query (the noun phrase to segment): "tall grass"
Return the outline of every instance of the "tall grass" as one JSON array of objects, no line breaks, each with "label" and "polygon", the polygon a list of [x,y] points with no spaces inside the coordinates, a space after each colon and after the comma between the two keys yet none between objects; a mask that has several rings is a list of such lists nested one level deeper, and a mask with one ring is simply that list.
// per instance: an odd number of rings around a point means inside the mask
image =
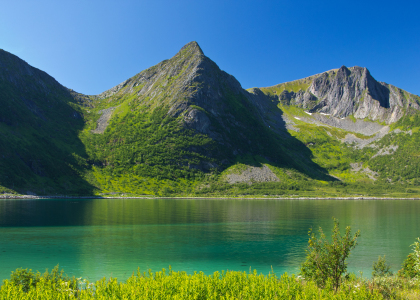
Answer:
[{"label": "tall grass", "polygon": [[191,274],[163,270],[155,273],[150,272],[133,274],[126,282],[119,282],[116,278],[102,279],[93,283],[80,280],[77,288],[72,287],[67,280],[41,277],[35,285],[30,284],[27,290],[21,285],[6,279],[0,289],[0,299],[384,299],[377,289],[370,289],[366,284],[358,284],[352,281],[346,282],[336,293],[333,289],[331,282],[321,289],[312,281],[307,282],[299,277],[291,276],[286,273],[279,277],[274,274],[265,275],[259,274],[255,271],[250,273],[233,271],[217,272],[211,275],[206,275],[202,272]]}]

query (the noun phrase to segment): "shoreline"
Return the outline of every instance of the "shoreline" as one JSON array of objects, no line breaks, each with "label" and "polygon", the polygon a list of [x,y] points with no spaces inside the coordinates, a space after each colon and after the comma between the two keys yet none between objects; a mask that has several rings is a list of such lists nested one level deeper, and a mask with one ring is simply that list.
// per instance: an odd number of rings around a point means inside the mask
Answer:
[{"label": "shoreline", "polygon": [[240,199],[263,200],[420,200],[420,198],[414,197],[193,197],[195,196],[185,197],[176,196],[170,197],[148,196],[118,196],[113,197],[105,196],[67,196],[63,195],[49,196],[23,195],[19,195],[3,194],[5,195],[0,195],[0,199],[34,200],[51,199],[192,199],[190,200],[199,199],[217,200],[230,199]]}]

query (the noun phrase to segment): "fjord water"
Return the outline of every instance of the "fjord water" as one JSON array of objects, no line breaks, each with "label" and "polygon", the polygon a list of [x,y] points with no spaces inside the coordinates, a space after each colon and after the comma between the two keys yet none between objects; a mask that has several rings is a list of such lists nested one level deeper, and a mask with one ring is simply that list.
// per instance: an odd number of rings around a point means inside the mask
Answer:
[{"label": "fjord water", "polygon": [[0,280],[9,278],[11,271],[19,267],[42,271],[58,264],[67,274],[94,280],[110,276],[125,280],[139,267],[141,271],[158,271],[171,265],[173,270],[183,270],[188,272],[201,271],[207,274],[223,270],[235,270],[248,271],[252,268],[267,275],[272,269],[277,273],[297,273],[299,264],[304,260],[309,228],[322,227],[329,236],[333,225],[332,217],[339,219],[343,232],[345,224],[352,226],[353,231],[361,229],[359,244],[349,260],[349,269],[354,272],[363,271],[365,276],[370,276],[372,263],[381,255],[385,255],[395,271],[399,269],[404,259],[410,251],[410,246],[420,234],[420,201],[408,200],[258,200],[236,199],[213,200],[157,199],[109,199],[75,200],[54,199],[50,200],[0,200]]}]

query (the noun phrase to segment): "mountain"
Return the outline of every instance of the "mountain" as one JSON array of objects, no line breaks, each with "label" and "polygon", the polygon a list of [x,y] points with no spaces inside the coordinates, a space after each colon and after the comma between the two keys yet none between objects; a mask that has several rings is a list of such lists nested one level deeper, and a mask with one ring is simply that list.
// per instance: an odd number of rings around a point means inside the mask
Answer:
[{"label": "mountain", "polygon": [[[283,113],[282,118],[285,122],[287,131],[310,148],[313,156],[313,161],[327,170],[330,175],[340,179],[340,183],[353,185],[351,189],[358,189],[366,194],[366,188],[373,190],[377,188],[376,194],[387,195],[387,191],[399,191],[400,196],[418,192],[417,187],[420,174],[420,161],[416,144],[420,143],[419,110],[420,97],[409,93],[392,85],[376,81],[366,68],[356,67],[347,68],[343,66],[339,69],[332,70],[295,81],[283,83],[271,87],[255,88],[247,90],[262,103],[275,102]],[[261,105],[260,110],[267,123],[276,127],[275,117],[266,117],[273,112]],[[383,194],[378,190],[383,189]]]},{"label": "mountain", "polygon": [[367,68],[362,68],[357,66],[349,68],[343,66],[339,69],[333,70],[299,80],[270,87],[260,89],[267,94],[276,95],[279,100],[289,105],[296,105],[305,109],[312,113],[317,112],[331,115],[335,117],[342,118],[353,116],[357,119],[368,119],[374,121],[384,122],[390,124],[397,121],[409,110],[420,110],[420,97],[409,93],[392,85],[376,81],[371,75]]},{"label": "mountain", "polygon": [[84,180],[79,175],[84,172],[84,166],[79,165],[77,157],[85,155],[84,146],[78,137],[78,131],[84,127],[84,121],[77,103],[67,89],[61,85],[53,78],[44,72],[32,67],[18,57],[0,49],[0,154],[0,182],[2,187],[25,193],[33,194],[35,190],[40,193],[51,194],[59,190],[71,192],[92,193],[92,187]]},{"label": "mountain", "polygon": [[[402,160],[416,151],[417,131],[413,130],[408,134],[409,127],[416,127],[420,98],[388,84],[377,82],[366,69],[343,67],[303,79],[266,88],[243,89],[236,79],[222,70],[206,56],[195,41],[183,47],[175,56],[139,73],[118,85],[98,95],[83,95],[61,85],[50,76],[5,51],[0,51],[0,103],[4,109],[0,113],[0,148],[5,157],[0,162],[0,183],[2,191],[39,194],[154,195],[330,195],[348,193],[349,184],[356,193],[370,188],[371,194],[380,194],[384,186],[392,186],[392,193],[398,193],[404,189],[403,184],[409,184],[416,192],[416,171],[420,163],[416,157],[409,166],[402,168]],[[392,169],[384,168],[383,158],[391,154],[396,159]],[[392,144],[399,139],[401,144]]]},{"label": "mountain", "polygon": [[[329,178],[325,171],[311,161],[310,154],[302,143],[288,135],[289,147],[285,147],[283,141],[286,137],[276,135],[263,121],[248,92],[242,89],[238,81],[232,76],[220,70],[216,64],[204,55],[197,43],[193,42],[183,47],[174,57],[148,69],[138,74],[109,90],[96,96],[92,96],[94,108],[89,108],[90,122],[81,137],[89,155],[96,160],[95,175],[102,189],[107,191],[124,190],[114,181],[107,179],[119,177],[118,183],[125,180],[133,193],[147,193],[160,184],[150,185],[156,178],[170,182],[169,190],[175,189],[181,178],[188,178],[194,185],[202,180],[203,173],[219,173],[236,164],[238,160],[246,160],[262,169],[262,164],[256,160],[271,162],[275,166],[292,168],[312,178]],[[290,149],[299,149],[300,159],[294,159],[295,152]],[[268,171],[269,177],[273,177],[272,171]]]}]

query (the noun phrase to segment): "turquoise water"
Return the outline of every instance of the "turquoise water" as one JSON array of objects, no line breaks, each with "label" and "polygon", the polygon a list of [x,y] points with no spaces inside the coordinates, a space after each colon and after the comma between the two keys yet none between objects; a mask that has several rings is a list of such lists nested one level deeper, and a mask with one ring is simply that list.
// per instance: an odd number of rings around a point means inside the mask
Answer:
[{"label": "turquoise water", "polygon": [[58,264],[68,274],[95,280],[105,276],[126,279],[139,267],[142,272],[150,269],[156,271],[171,265],[173,270],[184,270],[188,272],[201,271],[209,274],[217,270],[236,270],[247,271],[251,268],[266,275],[272,269],[277,273],[297,273],[300,263],[304,260],[308,237],[308,229],[322,227],[328,236],[333,225],[332,216],[338,218],[343,230],[345,225],[351,225],[353,230],[361,229],[359,244],[349,260],[349,269],[355,272],[362,271],[366,276],[370,276],[372,263],[381,255],[385,255],[394,270],[398,270],[410,250],[410,246],[420,234],[420,201],[404,200],[242,200],[235,199],[219,200],[131,199],[116,199],[70,200],[56,199],[52,200],[0,200],[0,281],[10,277],[10,272],[20,267],[43,271]]}]

